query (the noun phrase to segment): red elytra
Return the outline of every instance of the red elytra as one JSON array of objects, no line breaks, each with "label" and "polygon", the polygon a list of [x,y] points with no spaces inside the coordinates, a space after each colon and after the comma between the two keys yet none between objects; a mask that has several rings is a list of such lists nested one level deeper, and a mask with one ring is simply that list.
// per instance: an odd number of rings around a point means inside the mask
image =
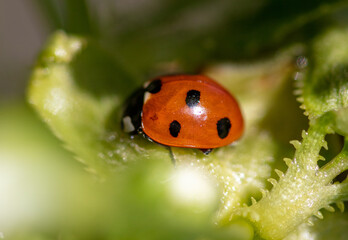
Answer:
[{"label": "red elytra", "polygon": [[177,147],[207,149],[212,149],[228,145],[242,136],[244,127],[243,118],[238,104],[234,97],[225,89],[219,84],[213,80],[203,75],[175,75],[173,76],[164,76],[156,79],[156,86],[151,86],[152,80],[148,85],[155,89],[148,88],[144,88],[144,100],[141,112],[141,130],[148,137],[154,141],[164,145]]}]

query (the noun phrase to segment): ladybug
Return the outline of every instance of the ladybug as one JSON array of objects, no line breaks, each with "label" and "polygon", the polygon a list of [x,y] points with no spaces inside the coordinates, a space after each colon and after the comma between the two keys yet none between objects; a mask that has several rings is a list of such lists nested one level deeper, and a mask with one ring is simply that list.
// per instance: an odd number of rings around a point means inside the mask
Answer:
[{"label": "ladybug", "polygon": [[244,126],[241,111],[235,98],[225,89],[219,84],[210,78],[202,75],[173,75],[169,76],[163,76],[145,83],[144,87],[139,89],[131,95],[127,101],[127,105],[124,111],[121,122],[123,130],[133,135],[140,133],[150,140],[169,147],[197,148],[208,154],[212,149],[228,145],[239,138],[242,134]]}]

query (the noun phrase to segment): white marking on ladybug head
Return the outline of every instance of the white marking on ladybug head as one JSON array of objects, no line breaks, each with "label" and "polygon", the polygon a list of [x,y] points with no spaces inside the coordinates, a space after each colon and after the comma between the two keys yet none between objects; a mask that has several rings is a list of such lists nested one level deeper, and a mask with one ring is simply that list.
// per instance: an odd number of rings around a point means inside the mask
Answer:
[{"label": "white marking on ladybug head", "polygon": [[129,132],[133,132],[135,129],[134,125],[132,124],[131,117],[129,116],[127,116],[123,118],[123,130],[128,133]]},{"label": "white marking on ladybug head", "polygon": [[148,81],[143,84],[144,89],[148,87],[151,82],[152,81]]},{"label": "white marking on ladybug head", "polygon": [[143,103],[145,104],[150,97],[151,95],[151,93],[147,92],[145,92],[144,97]]}]

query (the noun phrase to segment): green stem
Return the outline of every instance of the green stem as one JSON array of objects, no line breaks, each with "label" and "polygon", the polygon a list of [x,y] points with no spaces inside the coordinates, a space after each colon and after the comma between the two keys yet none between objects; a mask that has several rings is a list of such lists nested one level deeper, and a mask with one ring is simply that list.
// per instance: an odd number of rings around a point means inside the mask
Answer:
[{"label": "green stem", "polygon": [[331,132],[332,115],[327,114],[319,119],[311,122],[308,132],[303,134],[303,142],[294,142],[296,152],[293,161],[287,160],[289,168],[284,177],[281,177],[278,183],[274,180],[269,181],[275,185],[270,193],[266,192],[261,200],[257,203],[245,209],[241,209],[240,213],[236,214],[247,218],[253,223],[258,233],[262,238],[269,239],[282,239],[295,229],[299,225],[316,213],[321,218],[321,214],[317,211],[331,203],[333,195],[337,194],[337,189],[331,186],[326,186],[321,179],[322,175],[318,173],[317,161],[319,160],[319,153],[321,148],[326,145],[324,138],[327,133]]},{"label": "green stem", "polygon": [[320,173],[323,177],[324,183],[327,184],[331,182],[335,177],[344,171],[348,169],[348,145],[346,142],[342,150],[334,159],[329,162],[319,170]]},{"label": "green stem", "polygon": [[302,135],[303,139],[301,144],[299,141],[292,141],[293,145],[295,146],[296,150],[294,157],[294,163],[298,165],[298,166],[302,171],[313,172],[318,168],[317,163],[320,157],[319,153],[322,147],[327,148],[327,143],[325,139],[326,134],[332,132],[331,127],[331,123],[333,118],[332,114],[326,114],[320,118],[315,120],[310,123],[310,127],[307,132],[303,131]]}]

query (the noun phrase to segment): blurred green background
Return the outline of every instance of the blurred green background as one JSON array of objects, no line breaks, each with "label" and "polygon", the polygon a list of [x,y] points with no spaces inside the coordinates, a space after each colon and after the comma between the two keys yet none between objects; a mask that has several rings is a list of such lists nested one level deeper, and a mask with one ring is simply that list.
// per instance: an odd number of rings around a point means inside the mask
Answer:
[{"label": "blurred green background", "polygon": [[36,0],[26,1],[17,0],[13,1],[0,1],[0,28],[1,66],[0,79],[1,99],[15,98],[23,96],[31,68],[37,55],[50,33],[57,29],[63,29],[70,33],[85,34],[110,43],[103,48],[116,50],[121,66],[131,71],[143,80],[145,74],[152,75],[154,70],[161,71],[162,66],[168,64],[175,72],[180,64],[179,70],[183,69],[194,72],[213,61],[219,60],[232,61],[238,61],[272,54],[281,47],[293,42],[307,41],[334,24],[345,24],[347,18],[345,12],[345,1],[334,0],[329,2],[321,0],[307,1],[285,1],[281,2],[268,0],[255,1],[251,0],[244,1],[232,0],[204,1],[139,0],[125,1],[119,0],[91,1],[57,1],[53,0],[45,1]]},{"label": "blurred green background", "polygon": [[[151,159],[153,152],[148,153],[148,161],[135,164],[126,171],[118,170],[105,182],[86,171],[83,164],[75,160],[76,153],[66,141],[58,140],[46,125],[26,102],[26,93],[31,72],[38,56],[49,36],[58,30],[83,37],[89,41],[89,48],[69,66],[74,70],[75,83],[82,92],[86,92],[98,100],[115,93],[120,102],[145,80],[157,75],[181,72],[194,73],[202,72],[216,77],[238,96],[244,109],[249,125],[258,124],[247,135],[256,132],[265,134],[267,141],[260,138],[264,144],[252,154],[268,159],[263,162],[264,175],[257,176],[259,182],[243,193],[241,199],[245,202],[253,194],[259,194],[257,187],[266,186],[265,180],[275,166],[284,170],[284,164],[273,160],[294,153],[287,141],[300,138],[301,130],[307,127],[307,120],[302,114],[292,93],[294,73],[301,74],[301,64],[296,64],[297,57],[309,55],[312,41],[326,30],[335,27],[346,27],[348,20],[348,1],[333,1],[315,0],[311,1],[245,0],[190,1],[178,0],[69,0],[2,0],[0,4],[0,234],[9,239],[253,239],[252,227],[241,220],[231,223],[227,226],[215,226],[212,220],[220,206],[219,189],[212,186],[212,199],[207,202],[191,201],[183,203],[173,197],[172,179],[177,179],[171,164],[167,159],[160,162]],[[165,149],[136,140],[140,147],[159,153],[157,158],[168,157]],[[336,215],[340,225],[347,226],[346,216]],[[139,156],[128,151],[129,143],[122,151],[139,161]],[[235,154],[231,150],[217,152],[216,159],[228,154]],[[313,236],[322,230],[320,226],[316,229],[310,229]],[[204,178],[197,184],[215,184]],[[246,155],[240,154],[241,158],[251,159]],[[288,125],[281,123],[291,118]],[[272,103],[280,101],[283,105]]]}]

